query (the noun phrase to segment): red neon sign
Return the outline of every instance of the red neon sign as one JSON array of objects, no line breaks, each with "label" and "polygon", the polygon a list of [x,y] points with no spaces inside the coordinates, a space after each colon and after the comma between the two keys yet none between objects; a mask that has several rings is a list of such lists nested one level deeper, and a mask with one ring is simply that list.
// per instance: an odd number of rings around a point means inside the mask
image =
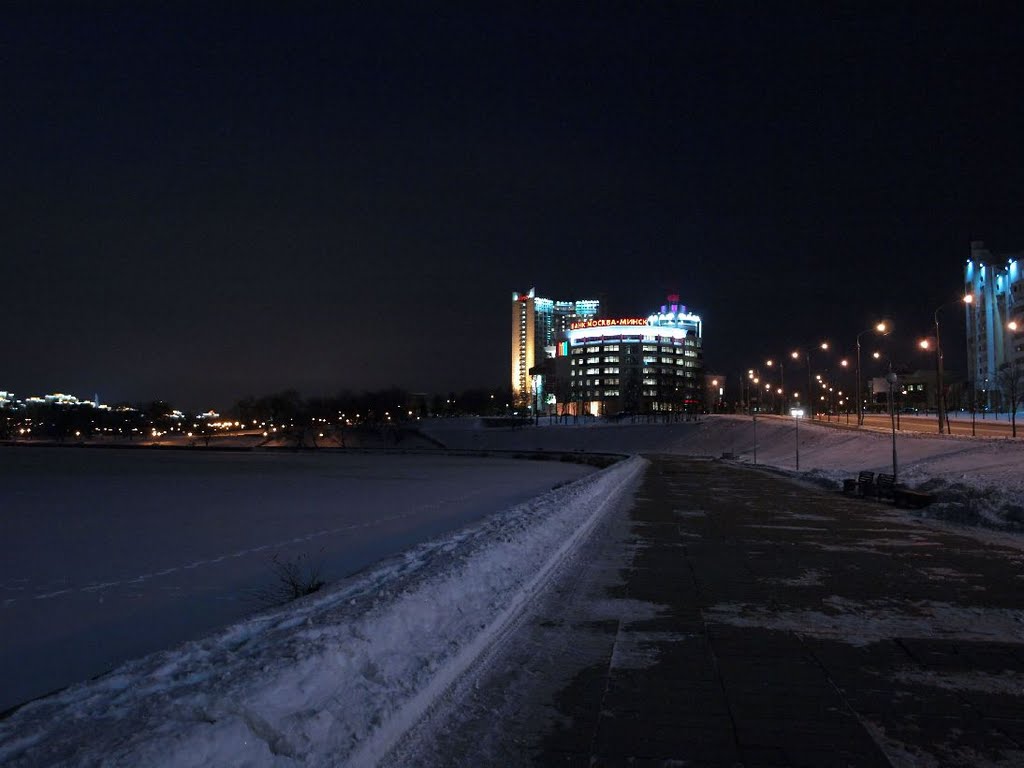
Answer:
[{"label": "red neon sign", "polygon": [[591,319],[570,323],[570,330],[604,327],[615,326],[646,326],[648,323],[645,318],[618,318],[614,319]]}]

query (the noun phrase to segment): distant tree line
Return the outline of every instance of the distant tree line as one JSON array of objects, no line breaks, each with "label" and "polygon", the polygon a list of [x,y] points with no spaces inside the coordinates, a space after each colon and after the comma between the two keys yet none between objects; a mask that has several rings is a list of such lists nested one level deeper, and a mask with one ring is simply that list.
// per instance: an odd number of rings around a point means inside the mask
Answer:
[{"label": "distant tree line", "polygon": [[439,394],[414,393],[400,388],[390,388],[382,390],[357,392],[346,390],[331,396],[318,396],[303,398],[294,388],[258,397],[250,395],[237,401],[230,411],[230,416],[243,423],[320,423],[324,420],[335,422],[342,418],[353,423],[373,423],[402,421],[419,418],[471,415],[498,415],[508,412],[512,391],[475,389]]},{"label": "distant tree line", "polygon": [[331,396],[302,397],[294,388],[258,397],[250,395],[238,400],[220,419],[206,418],[201,414],[176,410],[171,403],[161,400],[137,403],[124,402],[101,408],[85,403],[31,403],[0,409],[0,440],[14,440],[26,438],[66,441],[107,437],[134,440],[166,433],[189,435],[195,440],[208,442],[211,435],[217,431],[211,424],[229,418],[243,428],[275,425],[275,434],[299,444],[315,444],[326,427],[349,426],[396,426],[412,420],[433,417],[453,417],[467,415],[499,415],[507,412],[511,397],[510,390],[473,389],[443,394],[413,393],[397,387],[381,390],[356,392],[346,390]]},{"label": "distant tree line", "polygon": [[88,439],[100,435],[117,436],[131,440],[150,434],[155,429],[162,432],[173,428],[176,420],[182,423],[183,419],[171,420],[174,410],[168,403],[161,401],[137,404],[119,403],[109,408],[97,408],[90,404],[27,403],[22,407],[0,410],[0,439],[16,439],[24,437],[62,441],[73,439]]}]

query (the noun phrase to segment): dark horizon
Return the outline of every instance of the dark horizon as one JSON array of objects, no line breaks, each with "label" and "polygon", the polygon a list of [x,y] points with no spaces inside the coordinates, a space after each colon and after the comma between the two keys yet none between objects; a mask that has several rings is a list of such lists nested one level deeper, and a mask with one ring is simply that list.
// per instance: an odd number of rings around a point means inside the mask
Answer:
[{"label": "dark horizon", "polygon": [[[109,402],[161,399],[189,408],[225,407],[239,398],[293,388],[308,396],[391,387],[432,392],[508,386],[510,293],[531,288],[555,298],[601,297],[608,314],[646,314],[672,292],[704,318],[706,367],[731,378],[769,356],[824,337],[851,353],[856,333],[884,316],[895,324],[892,356],[914,366],[913,342],[930,331],[934,308],[959,296],[971,240],[984,240],[993,252],[1024,251],[1023,106],[1014,89],[1023,28],[1015,7],[826,11],[688,7],[551,9],[511,4],[435,12],[399,4],[340,10],[328,3],[262,4],[241,12],[196,3],[163,10],[115,4],[15,3],[0,34],[8,119],[0,125],[6,298],[0,311],[8,351],[0,386],[23,396],[60,390]],[[946,368],[963,366],[962,321],[947,309]]]}]

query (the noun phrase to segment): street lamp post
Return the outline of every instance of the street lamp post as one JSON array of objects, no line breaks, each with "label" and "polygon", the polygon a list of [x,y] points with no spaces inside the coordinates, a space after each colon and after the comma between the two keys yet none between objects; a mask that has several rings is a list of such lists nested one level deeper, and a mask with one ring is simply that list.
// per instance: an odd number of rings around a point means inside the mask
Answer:
[{"label": "street lamp post", "polygon": [[[967,294],[960,299],[946,303],[936,308],[933,315],[936,341],[936,365],[937,381],[936,404],[938,415],[938,430],[941,435],[944,431],[945,405],[945,396],[943,364],[943,354],[940,335],[940,329],[939,314],[942,309],[960,303],[972,304],[973,300],[973,294]],[[947,419],[945,427],[946,434],[950,432]]]},{"label": "street lamp post", "polygon": [[799,470],[799,415],[794,408],[795,436],[796,434],[795,457],[795,467],[798,472]]},{"label": "street lamp post", "polygon": [[[784,375],[784,358],[779,358],[778,363],[780,378],[780,390],[779,394],[784,394],[785,390]],[[772,358],[766,361],[766,366],[770,368],[774,366],[775,362]],[[785,403],[784,400],[780,408],[780,414],[784,413]]]},{"label": "street lamp post", "polygon": [[757,463],[757,416],[756,412],[752,412],[753,432],[753,464],[756,465]]},{"label": "street lamp post", "polygon": [[[805,346],[803,356],[807,370],[808,386],[808,417],[813,421],[814,416],[813,401],[812,373],[811,368],[809,354],[810,356],[810,348]],[[791,352],[792,359],[799,360],[801,356],[800,350]],[[828,342],[823,342],[818,346],[823,350],[827,350],[829,346]]]},{"label": "street lamp post", "polygon": [[[837,422],[839,418],[840,411],[839,406],[844,405],[843,391],[838,389],[839,381],[837,381],[837,395],[838,399],[837,412]],[[846,422],[849,426],[849,410],[848,406],[849,394],[847,389],[847,393],[845,399],[847,401],[846,414]],[[841,369],[845,371],[848,370],[848,360],[844,358],[840,362]]]},{"label": "street lamp post", "polygon": [[863,413],[861,395],[861,337],[866,333],[873,331],[884,335],[890,332],[889,326],[885,322],[881,322],[870,328],[864,330],[857,334],[856,339],[857,362],[856,367],[856,377],[857,375],[856,388],[857,426],[859,427],[863,425]]},{"label": "street lamp post", "polygon": [[896,418],[895,395],[895,390],[898,380],[897,375],[892,371],[890,366],[890,370],[886,377],[889,387],[890,416],[891,420],[892,448],[893,482],[897,483],[898,473],[896,438]]}]

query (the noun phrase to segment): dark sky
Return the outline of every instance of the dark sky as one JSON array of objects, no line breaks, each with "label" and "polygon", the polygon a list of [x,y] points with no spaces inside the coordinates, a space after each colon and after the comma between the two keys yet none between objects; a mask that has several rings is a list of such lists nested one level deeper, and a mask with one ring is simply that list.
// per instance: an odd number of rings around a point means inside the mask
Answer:
[{"label": "dark sky", "polygon": [[[441,11],[386,3],[345,4],[143,4],[34,2],[6,7],[0,30],[0,252],[3,268],[1,388],[25,395],[59,390],[113,401],[163,398],[185,407],[227,406],[240,396],[294,387],[309,395],[398,385],[418,392],[508,385],[510,292],[530,288],[556,298],[601,297],[612,314],[646,314],[671,290],[704,316],[707,365],[729,375],[802,342],[826,336],[851,349],[854,335],[884,314],[896,323],[892,354],[913,363],[912,341],[928,329],[935,306],[958,295],[970,240],[983,239],[996,251],[1024,250],[1024,114],[1021,18],[989,2],[942,15],[935,5],[834,9],[811,3],[757,11],[758,4],[627,4],[594,8],[479,3]],[[949,314],[949,357],[962,358],[962,319]]]}]

